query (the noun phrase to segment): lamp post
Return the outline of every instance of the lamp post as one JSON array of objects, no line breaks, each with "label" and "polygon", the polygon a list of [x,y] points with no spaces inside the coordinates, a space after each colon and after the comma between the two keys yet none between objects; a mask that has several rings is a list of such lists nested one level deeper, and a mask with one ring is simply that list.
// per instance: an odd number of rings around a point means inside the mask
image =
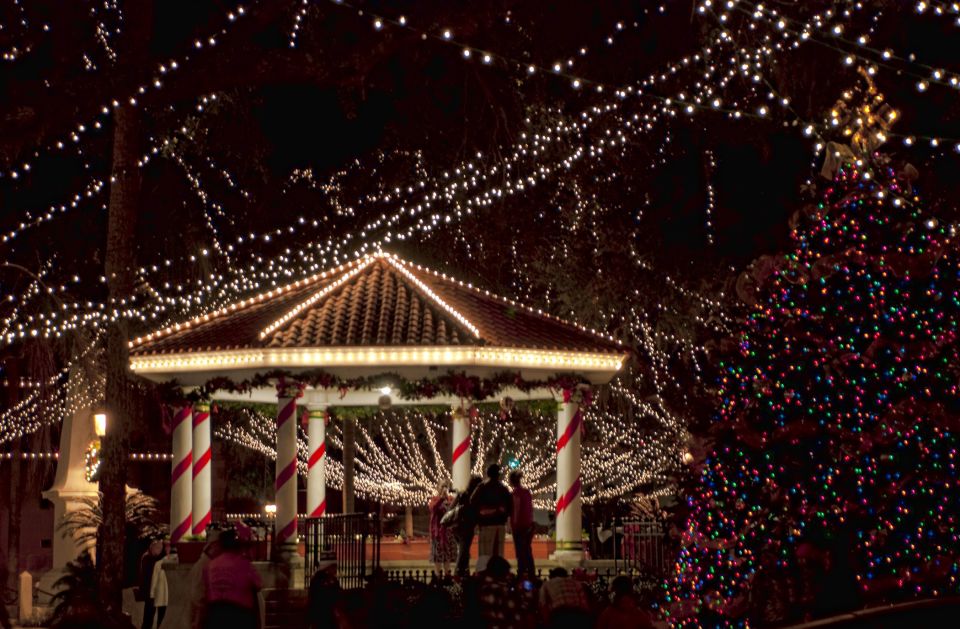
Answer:
[{"label": "lamp post", "polygon": [[271,547],[275,545],[276,541],[276,525],[277,505],[273,503],[264,505],[264,510],[267,522],[266,525],[266,531],[268,532],[270,541],[268,547],[268,554],[273,552]]}]

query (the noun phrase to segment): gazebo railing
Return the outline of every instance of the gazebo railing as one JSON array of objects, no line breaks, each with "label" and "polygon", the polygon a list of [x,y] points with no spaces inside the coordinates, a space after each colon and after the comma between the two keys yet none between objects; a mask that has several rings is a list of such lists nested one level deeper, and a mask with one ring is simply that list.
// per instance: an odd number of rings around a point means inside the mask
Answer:
[{"label": "gazebo railing", "polygon": [[305,575],[307,585],[317,571],[320,562],[329,559],[335,559],[337,563],[337,574],[339,582],[343,588],[363,588],[366,580],[380,565],[380,548],[381,534],[379,517],[375,514],[363,513],[325,515],[319,518],[305,518]]},{"label": "gazebo railing", "polygon": [[632,570],[657,574],[666,573],[673,558],[669,556],[669,550],[666,543],[666,530],[664,521],[654,519],[615,519],[593,529],[591,537],[591,550],[593,559],[613,559],[618,570]]},{"label": "gazebo railing", "polygon": [[627,569],[643,570],[655,573],[665,573],[668,567],[668,560],[665,545],[665,529],[664,522],[657,520],[633,520],[622,522],[622,555],[620,559]]}]

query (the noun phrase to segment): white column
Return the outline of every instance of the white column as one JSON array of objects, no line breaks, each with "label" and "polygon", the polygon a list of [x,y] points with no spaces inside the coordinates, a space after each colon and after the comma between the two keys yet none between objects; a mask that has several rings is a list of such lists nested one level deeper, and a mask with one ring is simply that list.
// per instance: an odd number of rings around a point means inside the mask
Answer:
[{"label": "white column", "polygon": [[211,497],[212,493],[211,458],[211,425],[209,404],[201,403],[194,407],[193,414],[193,438],[192,507],[193,520],[192,527],[193,535],[205,536],[207,528],[211,520]]},{"label": "white column", "polygon": [[[84,507],[83,499],[97,498],[98,485],[85,479],[85,451],[89,444],[96,439],[92,414],[92,409],[80,406],[75,399],[71,398],[72,404],[68,404],[68,408],[76,404],[79,409],[72,414],[65,415],[60,434],[60,446],[55,479],[50,489],[41,494],[54,504],[54,522],[60,522],[67,513]],[[92,543],[87,547],[82,547],[73,536],[67,537],[55,531],[52,542],[53,548],[53,559],[52,570],[57,573],[57,579],[68,561],[73,561],[82,550],[92,550]],[[77,382],[76,369],[70,369],[70,382],[67,388],[69,397],[73,391],[81,388]],[[43,588],[50,591],[48,584],[41,584]]]},{"label": "white column", "polygon": [[556,451],[557,451],[556,551],[556,558],[577,561],[583,558],[582,540],[581,489],[580,467],[581,463],[581,440],[583,391],[578,390],[566,393],[558,411]]},{"label": "white column", "polygon": [[311,406],[309,411],[308,430],[308,449],[307,508],[306,513],[311,517],[319,517],[325,514],[326,510],[325,488],[326,482],[325,466],[326,458],[326,443],[325,438],[327,415],[325,406]]},{"label": "white column", "polygon": [[287,551],[293,548],[295,554],[297,539],[297,405],[296,400],[300,393],[299,386],[281,384],[277,386],[278,400],[276,438],[275,499],[276,509],[275,544]]},{"label": "white column", "polygon": [[192,434],[191,407],[187,405],[173,408],[173,427],[171,491],[170,518],[171,543],[175,543],[191,533],[192,517]]},{"label": "white column", "polygon": [[469,483],[471,467],[471,441],[470,437],[471,431],[471,421],[468,413],[459,405],[454,405],[452,412],[452,474],[453,488],[459,491],[464,491]]}]

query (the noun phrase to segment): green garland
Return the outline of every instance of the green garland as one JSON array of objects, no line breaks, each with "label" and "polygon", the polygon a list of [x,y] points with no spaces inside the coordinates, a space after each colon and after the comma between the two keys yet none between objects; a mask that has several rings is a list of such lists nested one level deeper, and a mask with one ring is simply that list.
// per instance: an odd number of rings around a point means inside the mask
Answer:
[{"label": "green garland", "polygon": [[589,383],[583,376],[576,374],[560,374],[544,380],[524,380],[519,372],[499,372],[486,379],[452,371],[438,377],[409,380],[398,374],[390,372],[376,375],[351,378],[342,378],[321,369],[296,373],[280,370],[261,373],[239,382],[227,377],[216,377],[185,394],[176,380],[165,383],[163,397],[171,403],[193,403],[209,401],[217,391],[228,391],[234,393],[246,393],[256,389],[275,385],[279,387],[308,386],[315,388],[338,389],[344,394],[351,390],[373,390],[389,385],[400,398],[408,400],[428,400],[438,396],[454,396],[465,400],[480,401],[490,399],[506,388],[515,388],[523,392],[546,388],[559,392],[574,390],[578,385]]},{"label": "green garland", "polygon": [[[331,405],[327,409],[331,416],[341,419],[366,419],[384,412],[378,406],[341,406]],[[514,411],[523,411],[530,415],[543,416],[554,416],[558,409],[558,402],[554,400],[520,400],[515,402]],[[219,409],[228,410],[250,410],[271,418],[276,412],[276,405],[262,402],[228,401],[216,400],[215,404]],[[442,415],[450,412],[450,407],[446,405],[428,404],[417,404],[391,408],[390,412],[401,414],[414,412],[426,415]],[[499,402],[484,402],[473,405],[480,414],[494,414],[502,411]]]}]

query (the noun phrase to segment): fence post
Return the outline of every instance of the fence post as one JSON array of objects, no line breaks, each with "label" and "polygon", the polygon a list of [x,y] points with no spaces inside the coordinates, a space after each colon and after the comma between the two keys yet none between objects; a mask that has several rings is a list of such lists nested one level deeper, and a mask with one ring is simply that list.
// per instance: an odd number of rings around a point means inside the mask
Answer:
[{"label": "fence post", "polygon": [[19,575],[19,618],[21,622],[32,619],[33,615],[33,580],[32,576],[29,572],[25,571]]}]

